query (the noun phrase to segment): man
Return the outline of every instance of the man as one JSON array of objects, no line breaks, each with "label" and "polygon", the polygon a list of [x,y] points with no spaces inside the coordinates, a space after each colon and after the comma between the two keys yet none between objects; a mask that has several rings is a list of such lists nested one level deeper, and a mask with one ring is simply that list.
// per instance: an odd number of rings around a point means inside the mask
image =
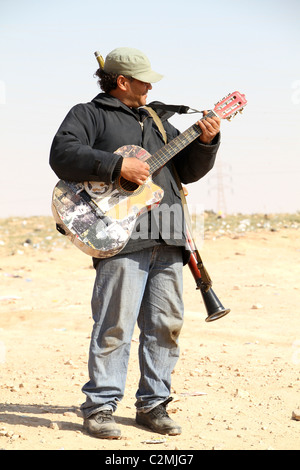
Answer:
[{"label": "man", "polygon": [[[119,254],[109,258],[93,260],[96,274],[92,300],[92,309],[94,324],[90,345],[89,366],[89,381],[82,387],[87,399],[81,408],[84,419],[84,427],[91,435],[101,438],[120,438],[121,432],[112,415],[124,393],[131,340],[136,321],[140,329],[139,359],[140,369],[140,379],[136,396],[136,422],[158,433],[172,435],[181,434],[181,427],[169,417],[166,408],[170,401],[171,375],[179,355],[178,337],[182,326],[183,316],[182,287],[182,267],[187,261],[184,227],[176,225],[171,215],[182,218],[183,214],[179,191],[174,178],[174,167],[183,183],[191,183],[202,177],[213,167],[219,143],[220,120],[216,117],[197,122],[203,134],[180,152],[153,177],[153,181],[165,191],[160,206],[140,217],[130,240]],[[98,181],[110,183],[120,176],[138,185],[144,184],[149,176],[149,164],[134,157],[125,158],[113,152],[125,145],[135,145],[145,148],[151,155],[164,145],[163,136],[152,118],[144,107],[153,84],[163,77],[152,70],[148,59],[139,49],[119,48],[109,53],[96,73],[102,91],[91,102],[74,106],[63,121],[53,141],[50,156],[50,165],[60,179],[76,181]],[[167,120],[163,124],[169,142],[180,133]],[[169,226],[167,230],[163,226],[166,219]]]}]

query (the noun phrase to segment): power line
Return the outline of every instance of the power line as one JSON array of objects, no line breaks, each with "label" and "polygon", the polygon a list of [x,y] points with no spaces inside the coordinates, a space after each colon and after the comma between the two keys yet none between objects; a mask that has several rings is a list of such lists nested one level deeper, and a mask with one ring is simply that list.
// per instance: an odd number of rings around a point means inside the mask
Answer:
[{"label": "power line", "polygon": [[[216,163],[216,173],[210,177],[208,181],[210,182],[210,180],[216,178],[216,185],[212,187],[208,190],[208,194],[213,190],[217,189],[217,208],[216,212],[222,214],[227,214],[227,207],[225,195],[225,188],[229,188],[233,193],[232,182],[232,178],[228,173],[224,173],[224,164],[221,159],[218,159]],[[224,182],[225,178],[229,179],[230,184],[229,185]],[[231,173],[231,169],[230,165],[226,164],[226,165]]]}]

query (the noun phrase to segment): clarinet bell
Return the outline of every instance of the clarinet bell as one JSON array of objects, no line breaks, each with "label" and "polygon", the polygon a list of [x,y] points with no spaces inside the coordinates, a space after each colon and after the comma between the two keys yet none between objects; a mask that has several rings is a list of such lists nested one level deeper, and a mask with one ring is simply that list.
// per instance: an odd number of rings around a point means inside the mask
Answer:
[{"label": "clarinet bell", "polygon": [[225,309],[215,293],[212,288],[209,288],[206,292],[205,290],[200,288],[200,289],[202,296],[207,312],[208,315],[205,321],[208,322],[214,321],[226,315],[230,312],[230,309]]}]

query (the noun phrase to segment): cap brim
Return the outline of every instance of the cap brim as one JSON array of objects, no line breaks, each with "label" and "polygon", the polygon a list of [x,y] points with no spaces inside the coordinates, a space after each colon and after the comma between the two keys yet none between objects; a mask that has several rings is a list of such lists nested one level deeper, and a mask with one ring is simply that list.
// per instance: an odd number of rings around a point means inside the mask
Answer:
[{"label": "cap brim", "polygon": [[132,78],[148,83],[155,83],[159,81],[163,78],[163,75],[157,73],[151,70],[152,71],[143,72],[139,72],[132,74]]}]

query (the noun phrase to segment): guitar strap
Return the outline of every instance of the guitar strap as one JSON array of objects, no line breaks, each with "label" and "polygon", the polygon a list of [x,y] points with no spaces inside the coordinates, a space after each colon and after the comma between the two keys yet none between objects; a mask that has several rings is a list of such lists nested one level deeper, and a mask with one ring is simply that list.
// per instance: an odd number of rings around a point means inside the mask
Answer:
[{"label": "guitar strap", "polygon": [[[195,254],[197,261],[197,266],[200,272],[202,282],[206,291],[212,286],[212,282],[210,277],[204,265],[195,243],[194,238],[192,232],[192,223],[190,215],[188,209],[184,188],[183,189],[178,173],[173,163],[173,169],[174,175],[180,194],[183,208],[187,231],[187,242],[191,250]],[[144,109],[146,109],[153,119],[159,130],[166,145],[167,141],[167,135],[160,118],[155,110],[151,107],[152,103],[151,102],[149,106],[145,106]],[[169,111],[171,106],[173,109],[178,107],[170,105],[164,105],[169,107]],[[193,112],[201,112],[199,111],[193,110]],[[184,107],[188,110],[188,107]],[[179,107],[183,108],[183,106]]]},{"label": "guitar strap", "polygon": [[161,120],[165,120],[168,119],[176,113],[179,114],[186,114],[203,113],[203,111],[200,111],[189,107],[184,105],[172,105],[166,104],[158,101],[154,101],[148,104],[148,106],[152,108],[157,114]]}]

